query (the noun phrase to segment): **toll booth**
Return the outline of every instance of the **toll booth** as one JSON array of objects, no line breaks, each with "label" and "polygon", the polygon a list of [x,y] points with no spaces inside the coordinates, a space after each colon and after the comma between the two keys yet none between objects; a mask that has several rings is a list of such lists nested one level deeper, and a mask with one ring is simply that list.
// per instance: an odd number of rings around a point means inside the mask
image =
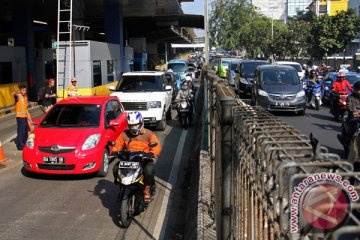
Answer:
[{"label": "toll booth", "polygon": [[[77,85],[82,95],[91,95],[91,89],[97,86],[103,85],[118,80],[121,74],[120,69],[120,46],[121,45],[94,41],[75,41],[75,44],[70,46],[68,43],[60,42],[59,49],[59,56],[67,56],[67,59],[63,59],[62,61],[58,61],[59,66],[57,66],[59,72],[58,73],[58,94],[61,97],[67,95],[62,90],[62,88],[66,90],[71,83],[71,77],[75,77],[77,80]],[[71,59],[68,53],[70,52],[70,47],[73,47]],[[71,72],[71,76],[69,76]]]}]

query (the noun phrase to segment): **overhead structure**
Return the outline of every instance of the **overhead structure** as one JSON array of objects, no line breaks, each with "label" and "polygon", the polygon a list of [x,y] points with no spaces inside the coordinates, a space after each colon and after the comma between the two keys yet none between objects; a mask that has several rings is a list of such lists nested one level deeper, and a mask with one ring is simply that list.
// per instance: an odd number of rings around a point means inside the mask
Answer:
[{"label": "overhead structure", "polygon": [[171,46],[171,48],[203,48],[205,47],[205,43],[191,44],[176,44],[172,43]]}]

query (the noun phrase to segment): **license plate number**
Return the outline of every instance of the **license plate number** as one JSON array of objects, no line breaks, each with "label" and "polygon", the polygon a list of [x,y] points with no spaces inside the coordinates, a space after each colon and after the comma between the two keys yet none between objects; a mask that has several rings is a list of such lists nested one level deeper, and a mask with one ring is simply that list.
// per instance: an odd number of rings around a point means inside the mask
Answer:
[{"label": "license plate number", "polygon": [[63,157],[55,157],[49,156],[51,157],[44,157],[43,160],[45,164],[65,164],[65,158]]},{"label": "license plate number", "polygon": [[121,161],[120,160],[119,168],[122,168],[135,169],[139,168],[139,162],[122,161]]},{"label": "license plate number", "polygon": [[187,109],[180,109],[180,112],[189,112],[189,110]]}]

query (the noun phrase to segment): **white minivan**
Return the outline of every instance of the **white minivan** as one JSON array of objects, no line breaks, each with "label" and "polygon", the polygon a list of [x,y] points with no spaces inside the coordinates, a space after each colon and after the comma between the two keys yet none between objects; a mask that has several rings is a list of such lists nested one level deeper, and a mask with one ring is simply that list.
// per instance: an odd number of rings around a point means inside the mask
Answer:
[{"label": "white minivan", "polygon": [[296,62],[286,61],[278,61],[274,64],[284,65],[291,66],[295,68],[298,73],[298,74],[301,80],[304,77],[305,73],[305,71],[300,64]]}]

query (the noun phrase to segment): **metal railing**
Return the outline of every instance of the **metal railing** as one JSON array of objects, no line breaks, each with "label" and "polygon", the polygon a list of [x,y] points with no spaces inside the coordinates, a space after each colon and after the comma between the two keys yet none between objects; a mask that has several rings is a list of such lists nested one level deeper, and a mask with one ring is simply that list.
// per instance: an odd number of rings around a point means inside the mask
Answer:
[{"label": "metal railing", "polygon": [[[347,220],[336,230],[320,231],[304,221],[304,216],[299,213],[292,212],[294,207],[294,200],[298,201],[298,209],[305,196],[305,189],[301,197],[295,189],[307,179],[311,179],[325,172],[329,177],[338,176],[343,182],[348,181],[356,183],[353,193],[359,195],[360,172],[354,172],[352,164],[346,161],[342,161],[338,155],[329,153],[328,149],[317,144],[314,138],[306,136],[260,107],[252,107],[239,100],[227,83],[208,72],[205,86],[206,92],[208,112],[209,153],[211,158],[212,178],[212,196],[214,196],[215,204],[217,239],[319,239],[354,239],[360,231],[360,221],[359,200],[352,202]],[[293,218],[299,218],[297,225],[294,225]],[[311,182],[308,186],[316,186]]]}]

